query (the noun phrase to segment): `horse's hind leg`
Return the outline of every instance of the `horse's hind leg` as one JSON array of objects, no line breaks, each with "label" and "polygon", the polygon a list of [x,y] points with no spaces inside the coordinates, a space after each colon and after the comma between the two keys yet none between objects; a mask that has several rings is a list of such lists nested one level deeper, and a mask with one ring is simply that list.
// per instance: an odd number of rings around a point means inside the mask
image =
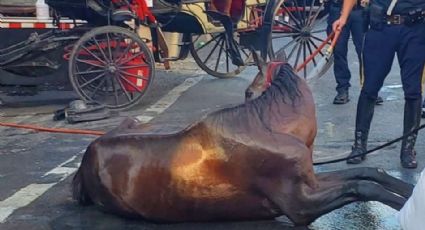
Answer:
[{"label": "horse's hind leg", "polygon": [[407,198],[411,196],[414,186],[401,180],[396,178],[389,175],[382,169],[366,167],[360,168],[355,168],[337,171],[332,172],[318,173],[317,178],[322,181],[331,180],[340,180],[344,181],[351,180],[370,180],[375,182],[381,185],[386,189]]},{"label": "horse's hind leg", "polygon": [[281,208],[283,213],[289,217],[296,225],[308,225],[316,219],[321,216],[345,205],[357,201],[379,201],[396,209],[400,209],[406,201],[406,198],[398,195],[386,189],[379,184],[371,181],[363,180],[352,180],[348,181],[332,180],[320,181],[319,179],[317,188],[312,188],[306,185],[300,185],[300,189],[295,189],[289,194],[284,191],[278,189],[270,183],[264,183],[263,191],[274,204]]}]

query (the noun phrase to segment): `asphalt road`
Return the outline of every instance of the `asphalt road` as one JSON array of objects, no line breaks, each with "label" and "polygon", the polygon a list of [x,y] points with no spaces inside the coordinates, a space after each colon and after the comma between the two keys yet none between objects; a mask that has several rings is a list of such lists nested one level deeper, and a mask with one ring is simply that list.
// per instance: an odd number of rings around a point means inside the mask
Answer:
[{"label": "asphalt road", "polygon": [[[71,199],[70,181],[81,159],[82,152],[95,137],[71,135],[38,133],[30,131],[7,128],[0,128],[0,229],[167,229],[294,229],[282,219],[256,222],[196,223],[165,225],[158,225],[142,221],[130,221],[106,214],[93,207],[80,207]],[[82,128],[107,131],[117,125],[128,116],[138,116],[157,124],[171,124],[177,127],[182,127],[198,119],[204,114],[221,107],[243,102],[243,92],[256,73],[256,68],[248,68],[239,77],[227,80],[215,79],[203,73],[189,59],[184,62],[175,63],[172,71],[159,70],[153,87],[142,103],[135,108],[110,119],[94,122],[69,125],[62,121],[52,121],[52,112],[66,105],[65,102],[74,99],[72,92],[48,91],[33,96],[19,97],[10,97],[0,93],[6,105],[0,106],[0,121],[27,124],[35,124],[52,127]],[[345,105],[333,105],[332,101],[335,96],[333,74],[330,70],[325,76],[311,84],[316,103],[319,128],[315,144],[315,161],[319,161],[346,156],[352,147],[356,101],[359,91],[357,64],[354,54],[350,53],[349,61],[353,74],[353,86],[350,92],[351,102]],[[321,217],[307,229],[399,229],[393,209],[376,202],[351,204]],[[377,146],[401,135],[402,129],[403,94],[400,86],[399,71],[396,63],[381,93],[385,101],[383,106],[377,106],[370,136],[370,147]],[[361,166],[380,167],[397,177],[415,184],[419,172],[425,167],[425,133],[420,133],[417,144],[419,168],[415,170],[402,169],[399,163],[399,143],[371,155]],[[315,168],[318,171],[327,171],[352,167],[343,162]],[[62,101],[54,100],[60,97],[64,97]]]}]

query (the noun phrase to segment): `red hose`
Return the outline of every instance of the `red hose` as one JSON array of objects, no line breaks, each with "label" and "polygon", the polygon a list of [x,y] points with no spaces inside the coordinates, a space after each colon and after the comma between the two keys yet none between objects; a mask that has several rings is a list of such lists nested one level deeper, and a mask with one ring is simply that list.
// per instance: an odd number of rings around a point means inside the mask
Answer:
[{"label": "red hose", "polygon": [[24,125],[13,123],[8,123],[0,122],[0,126],[15,128],[32,130],[40,132],[59,133],[70,134],[91,135],[93,135],[100,136],[105,134],[106,133],[101,131],[87,130],[72,129],[58,128],[49,128],[33,125]]}]

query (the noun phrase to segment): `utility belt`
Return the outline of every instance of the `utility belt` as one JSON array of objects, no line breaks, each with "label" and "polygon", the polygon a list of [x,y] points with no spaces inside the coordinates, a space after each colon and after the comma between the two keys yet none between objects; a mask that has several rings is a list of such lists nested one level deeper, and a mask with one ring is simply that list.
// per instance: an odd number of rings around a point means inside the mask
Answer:
[{"label": "utility belt", "polygon": [[394,14],[390,16],[386,15],[386,9],[380,5],[372,3],[369,8],[370,17],[369,22],[371,28],[376,30],[380,30],[386,25],[402,25],[411,26],[422,23],[425,23],[425,9],[417,9],[410,11],[406,14]]}]

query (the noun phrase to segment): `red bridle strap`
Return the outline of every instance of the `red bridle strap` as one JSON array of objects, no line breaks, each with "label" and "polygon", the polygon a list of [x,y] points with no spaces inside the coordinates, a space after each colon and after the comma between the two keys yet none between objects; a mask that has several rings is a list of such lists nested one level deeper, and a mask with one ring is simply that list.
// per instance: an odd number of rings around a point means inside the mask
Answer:
[{"label": "red bridle strap", "polygon": [[269,63],[268,64],[266,74],[266,84],[267,88],[270,87],[271,84],[273,79],[272,78],[273,75],[277,67],[285,63],[286,62],[277,61],[273,61]]}]

